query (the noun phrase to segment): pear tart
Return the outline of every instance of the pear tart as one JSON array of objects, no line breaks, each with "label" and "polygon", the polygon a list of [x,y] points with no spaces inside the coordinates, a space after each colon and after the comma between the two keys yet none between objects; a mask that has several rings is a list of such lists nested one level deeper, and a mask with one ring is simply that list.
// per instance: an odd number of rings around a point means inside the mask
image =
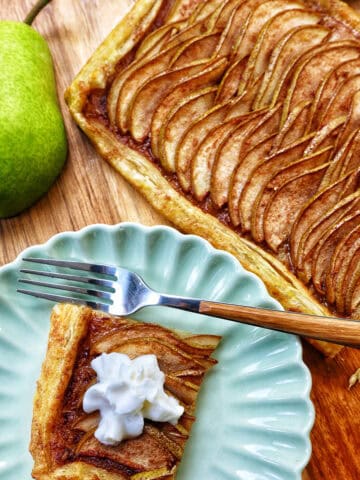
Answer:
[{"label": "pear tart", "polygon": [[[194,412],[197,395],[205,374],[217,361],[210,357],[221,338],[214,335],[192,335],[173,331],[160,326],[122,318],[113,318],[86,308],[67,305],[55,306],[52,314],[48,348],[35,396],[30,450],[35,462],[32,476],[37,479],[82,480],[86,479],[131,480],[173,479],[195,418]],[[185,409],[176,426],[166,422],[153,422],[146,419],[143,432],[139,437],[124,440],[115,446],[108,446],[99,442],[94,435],[99,422],[99,412],[86,414],[82,407],[83,394],[96,380],[96,374],[89,363],[100,353],[122,352],[132,358],[148,354],[156,355],[159,367],[165,374],[164,392],[176,398]]]},{"label": "pear tart", "polygon": [[[96,51],[66,92],[66,98],[75,120],[91,139],[100,153],[124,177],[143,194],[150,203],[183,231],[202,235],[214,245],[235,255],[245,267],[261,277],[270,291],[286,309],[322,315],[333,314],[360,319],[359,227],[360,223],[359,156],[360,136],[360,25],[358,16],[351,8],[336,0],[176,0],[138,0],[130,12]],[[316,346],[329,355],[335,354],[339,348],[315,341]]]}]

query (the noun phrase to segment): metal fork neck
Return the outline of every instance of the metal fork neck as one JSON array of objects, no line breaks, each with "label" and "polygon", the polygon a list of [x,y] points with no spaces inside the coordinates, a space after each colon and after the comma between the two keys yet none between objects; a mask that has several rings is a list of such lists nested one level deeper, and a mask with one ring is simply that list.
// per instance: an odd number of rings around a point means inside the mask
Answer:
[{"label": "metal fork neck", "polygon": [[184,309],[189,311],[198,313],[201,300],[183,297],[171,296],[160,294],[158,304],[160,305],[167,306],[175,308]]}]

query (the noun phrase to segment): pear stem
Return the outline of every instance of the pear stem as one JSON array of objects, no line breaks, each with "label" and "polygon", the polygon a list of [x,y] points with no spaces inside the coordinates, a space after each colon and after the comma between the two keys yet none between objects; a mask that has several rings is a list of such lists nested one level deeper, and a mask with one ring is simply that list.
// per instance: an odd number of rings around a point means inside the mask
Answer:
[{"label": "pear stem", "polygon": [[24,21],[25,24],[31,25],[34,20],[38,14],[51,0],[38,0],[30,11],[26,17]]}]

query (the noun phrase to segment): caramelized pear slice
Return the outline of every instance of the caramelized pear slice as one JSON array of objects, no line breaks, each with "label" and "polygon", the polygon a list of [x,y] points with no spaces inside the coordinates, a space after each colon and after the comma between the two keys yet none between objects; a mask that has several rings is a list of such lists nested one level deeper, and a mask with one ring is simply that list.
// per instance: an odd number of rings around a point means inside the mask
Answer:
[{"label": "caramelized pear slice", "polygon": [[214,28],[221,30],[225,29],[230,17],[231,17],[233,11],[237,9],[238,6],[246,1],[247,0],[228,0],[224,2],[223,1],[223,5],[220,11],[215,23]]},{"label": "caramelized pear slice", "polygon": [[180,103],[171,110],[160,130],[158,143],[159,145],[159,156],[161,163],[165,169],[174,172],[175,170],[175,159],[177,147],[180,141],[182,136],[190,124],[198,117],[204,114],[211,109],[214,104],[217,91],[217,87],[210,87],[196,91],[178,102]]},{"label": "caramelized pear slice", "polygon": [[[134,72],[139,68],[144,65],[152,58],[160,55],[166,41],[178,32],[184,22],[180,22],[170,25],[166,25],[159,29],[154,31],[149,37],[153,37],[149,41],[151,44],[151,48],[143,51],[125,68],[118,73],[112,83],[107,96],[107,107],[110,123],[114,126],[116,123],[118,98],[122,87],[125,82],[131,75]],[[159,32],[159,39],[155,34]]]},{"label": "caramelized pear slice", "polygon": [[233,62],[229,67],[225,73],[221,82],[219,86],[216,101],[218,103],[222,103],[230,99],[236,95],[239,88],[239,83],[246,66],[247,62],[247,58],[244,58]]},{"label": "caramelized pear slice", "polygon": [[216,49],[215,55],[220,56],[227,56],[231,53],[235,39],[236,39],[242,26],[242,20],[241,16],[239,22],[236,14],[238,9],[238,7],[231,12],[228,20],[226,25],[222,32],[222,34]]},{"label": "caramelized pear slice", "polygon": [[81,430],[84,432],[89,432],[89,431],[93,432],[97,427],[99,423],[100,419],[100,412],[96,411],[90,414],[85,414],[76,421],[72,426],[76,429]]},{"label": "caramelized pear slice", "polygon": [[167,375],[165,381],[166,389],[179,399],[183,404],[191,405],[195,403],[196,399],[199,389],[197,385],[186,382],[182,379],[172,375]]},{"label": "caramelized pear slice", "polygon": [[359,306],[360,290],[360,250],[358,249],[354,254],[351,263],[347,272],[347,280],[348,282],[346,290],[345,301],[345,312],[352,314],[354,309]]},{"label": "caramelized pear slice", "polygon": [[[140,142],[144,141],[150,131],[153,114],[161,102],[177,85],[182,84],[193,77],[200,74],[200,79],[203,78],[204,71],[209,65],[208,60],[196,62],[192,65],[166,72],[157,76],[145,84],[136,94],[131,106],[131,111],[129,119],[129,129],[134,139]],[[225,70],[227,63],[227,59],[217,59],[217,72]]]},{"label": "caramelized pear slice", "polygon": [[287,91],[287,95],[284,101],[284,106],[282,124],[286,119],[288,114],[299,102],[307,100],[313,100],[320,85],[322,80],[335,66],[340,64],[344,61],[358,57],[360,53],[360,45],[354,42],[327,43],[321,48],[314,49],[310,51],[295,69],[292,75],[291,83]]},{"label": "caramelized pear slice", "polygon": [[354,131],[358,131],[360,128],[360,91],[357,91],[353,96],[350,102],[350,106],[346,121],[338,137],[337,142],[337,147],[340,148],[347,139]]},{"label": "caramelized pear slice", "polygon": [[[271,1],[262,2],[254,5],[251,10],[249,20],[247,24],[243,35],[239,35],[239,41],[236,47],[236,53],[242,57],[250,55],[262,28],[266,23],[266,22],[279,13],[284,11],[298,8],[303,9],[303,4],[299,2],[287,0],[269,0]],[[247,9],[243,8],[239,10],[239,19],[240,17],[240,11],[244,19],[244,13]],[[244,2],[245,7],[250,5],[250,3]]]},{"label": "caramelized pear slice", "polygon": [[175,157],[175,167],[179,182],[184,191],[189,191],[190,187],[190,168],[191,160],[198,146],[201,142],[211,130],[222,122],[229,108],[229,103],[221,104],[214,107],[201,117],[190,125],[182,137],[178,145]]},{"label": "caramelized pear slice", "polygon": [[[209,0],[205,2],[203,0],[199,5],[199,6],[191,17],[191,23],[194,23],[202,20],[207,18],[211,15],[216,14],[216,12],[220,12],[223,7],[224,1],[225,0]],[[217,13],[216,17],[217,19],[218,15]]]},{"label": "caramelized pear slice", "polygon": [[272,156],[268,156],[269,152],[267,152],[267,157],[260,157],[254,164],[249,164],[247,169],[242,168],[241,181],[243,186],[238,203],[239,218],[243,229],[247,231],[251,230],[251,219],[254,206],[258,195],[267,184],[274,174],[280,169],[301,158],[307,145],[312,138],[306,137],[292,145]]},{"label": "caramelized pear slice", "polygon": [[360,57],[344,62],[332,69],[323,80],[317,91],[311,110],[309,122],[309,131],[316,130],[319,126],[319,122],[328,104],[333,97],[338,85],[346,80],[351,76],[360,74]]},{"label": "caramelized pear slice", "polygon": [[190,170],[191,160],[194,156],[198,147],[212,129],[220,125],[222,121],[231,119],[249,112],[248,107],[248,103],[244,102],[244,98],[242,95],[222,104],[217,105],[212,109],[208,111],[205,115],[191,124],[183,135],[178,145],[175,158],[175,168],[180,184],[185,191],[190,190]]},{"label": "caramelized pear slice", "polygon": [[317,222],[321,219],[336,206],[350,178],[357,179],[357,175],[353,172],[352,172],[330,185],[328,185],[326,189],[320,191],[310,200],[304,205],[293,226],[290,238],[290,252],[293,265],[298,268],[303,261],[305,250],[305,245],[311,230]]},{"label": "caramelized pear slice", "polygon": [[267,208],[270,204],[281,187],[291,180],[299,176],[305,172],[307,172],[324,164],[329,160],[329,157],[332,147],[328,147],[307,157],[304,157],[286,167],[280,169],[271,179],[266,186],[263,186],[256,198],[251,219],[251,233],[254,240],[260,243],[264,241],[264,215]]},{"label": "caramelized pear slice", "polygon": [[168,48],[149,60],[145,59],[130,65],[126,71],[120,73],[112,86],[111,97],[117,95],[116,111],[115,120],[117,125],[124,134],[128,129],[128,117],[132,100],[138,88],[150,78],[160,73],[168,68],[172,59],[178,51],[179,47],[176,45],[171,48]]},{"label": "caramelized pear slice", "polygon": [[205,371],[204,363],[207,366],[213,365],[213,361],[198,358],[196,360],[186,353],[181,351],[174,346],[166,342],[149,337],[141,337],[143,338],[128,339],[116,347],[113,351],[126,354],[131,358],[134,358],[140,355],[153,354],[157,356],[160,369],[169,374],[183,370],[194,369],[202,369]]},{"label": "caramelized pear slice", "polygon": [[360,131],[353,131],[337,150],[325,175],[320,186],[320,190],[324,190],[330,185],[335,183],[339,179],[346,175],[350,171],[354,168],[347,169],[347,166],[352,163],[351,160],[359,145],[360,139]]},{"label": "caramelized pear slice", "polygon": [[197,60],[205,58],[211,58],[214,54],[215,50],[220,38],[220,33],[214,32],[216,33],[211,33],[205,34],[195,37],[187,42],[186,42],[184,46],[178,50],[177,54],[172,59],[170,64],[170,68],[178,68],[192,63]]},{"label": "caramelized pear slice", "polygon": [[180,31],[171,38],[165,49],[145,63],[140,61],[136,68],[131,67],[131,74],[126,73],[126,79],[121,81],[121,87],[118,91],[118,96],[116,116],[116,123],[123,133],[126,133],[128,129],[128,117],[130,113],[130,107],[136,93],[148,80],[159,74],[164,72],[170,65],[171,61],[183,48],[192,43],[193,39],[207,32],[206,19],[189,26]]},{"label": "caramelized pear slice", "polygon": [[205,354],[209,355],[216,349],[222,337],[216,335],[198,334],[184,337],[181,338],[185,343],[195,348],[201,349]]},{"label": "caramelized pear slice", "polygon": [[[147,479],[146,475],[153,470],[165,469],[162,471],[170,473],[169,466],[175,465],[176,460],[172,453],[162,444],[146,432],[144,432],[139,437],[131,439],[131,441],[123,441],[117,446],[108,446],[101,443],[92,435],[78,445],[77,453],[85,462],[87,458],[103,458],[117,463],[120,473],[122,468],[128,475],[124,479],[130,474],[133,476],[137,472],[141,472],[144,474],[143,479]],[[150,478],[159,478],[159,474],[158,476]],[[146,450],[143,446],[146,445]]]},{"label": "caramelized pear slice", "polygon": [[148,56],[149,54],[153,56],[158,53],[165,43],[166,42],[188,24],[185,20],[176,22],[168,23],[163,25],[146,36],[138,48],[135,55],[135,59],[137,60],[142,57]]},{"label": "caramelized pear slice", "polygon": [[[226,25],[223,31],[223,34],[217,50],[217,55],[225,55],[225,56],[234,54],[235,50],[237,50],[236,44],[245,32],[247,27],[246,19],[247,11],[246,6],[247,2],[242,2],[235,8],[234,8],[229,17]],[[243,55],[243,51],[240,52],[241,56],[244,57],[248,55]]]},{"label": "caramelized pear slice", "polygon": [[304,156],[310,155],[319,149],[325,148],[326,146],[333,145],[339,132],[341,127],[346,123],[347,117],[345,115],[334,118],[326,124],[319,130],[316,133],[304,152]]},{"label": "caramelized pear slice", "polygon": [[[329,268],[327,272],[325,281],[326,285],[326,297],[329,303],[335,303],[336,297],[336,292],[339,291],[343,292],[343,289],[346,273],[350,263],[356,252],[356,251],[360,249],[360,222],[345,236],[340,240],[332,255]],[[338,311],[344,313],[343,308]],[[346,294],[342,295],[344,299]]]},{"label": "caramelized pear slice", "polygon": [[317,190],[325,171],[329,164],[325,163],[310,170],[300,174],[296,177],[289,180],[275,193],[264,213],[264,238],[267,244],[273,251],[277,252],[279,248],[287,239],[290,233],[291,228],[298,213],[303,205]]},{"label": "caramelized pear slice", "polygon": [[313,257],[314,252],[318,243],[326,234],[329,229],[343,218],[355,211],[359,208],[360,202],[360,191],[346,197],[333,208],[325,213],[325,215],[319,219],[306,231],[301,239],[301,244],[298,251],[298,260],[297,271],[301,279],[306,283],[310,281],[312,273]]},{"label": "caramelized pear slice", "polygon": [[145,432],[157,440],[161,444],[165,446],[169,451],[177,460],[181,460],[183,453],[183,447],[178,443],[173,441],[170,437],[166,435],[162,432],[161,427],[159,428],[152,424],[146,424],[144,427],[144,432]]},{"label": "caramelized pear slice", "polygon": [[360,206],[357,211],[351,213],[343,218],[329,229],[322,237],[317,244],[317,245],[312,256],[312,281],[315,288],[320,294],[325,294],[325,281],[326,275],[330,267],[331,258],[338,243],[356,227],[360,224]]},{"label": "caramelized pear slice", "polygon": [[307,122],[311,106],[311,102],[305,101],[296,106],[291,113],[287,118],[285,122],[281,128],[274,142],[271,154],[272,155],[281,150],[294,143],[304,137],[307,127]]},{"label": "caramelized pear slice", "polygon": [[[214,85],[216,82],[222,75],[226,66],[226,61],[220,59],[216,59],[203,66],[200,72],[191,77],[187,80],[181,81],[178,85],[171,89],[169,93],[162,99],[153,113],[151,124],[151,143],[152,151],[155,156],[159,157],[160,145],[159,141],[161,128],[166,122],[170,114],[171,110],[181,103],[181,100],[200,88]],[[165,167],[168,165],[162,165]]]},{"label": "caramelized pear slice", "polygon": [[333,119],[341,115],[347,115],[350,110],[351,106],[353,102],[353,98],[356,93],[360,91],[360,74],[351,77],[339,85],[337,90],[328,105],[319,123],[320,127],[327,124]]},{"label": "caramelized pear slice", "polygon": [[201,0],[174,0],[171,2],[169,2],[169,7],[166,5],[163,7],[169,9],[163,21],[165,23],[170,23],[176,21],[182,20],[186,20],[188,24],[193,23],[193,20],[201,6]]},{"label": "caramelized pear slice", "polygon": [[330,32],[327,28],[319,26],[306,26],[302,27],[298,27],[292,30],[282,38],[274,49],[272,53],[256,98],[254,102],[254,109],[262,108],[273,105],[277,102],[281,91],[286,90],[291,77],[290,73],[299,59],[309,51],[325,42]]},{"label": "caramelized pear slice", "polygon": [[268,66],[271,53],[285,35],[294,28],[307,25],[315,25],[320,21],[320,16],[314,12],[298,8],[281,12],[271,18],[263,27],[253,48],[244,73],[239,90],[239,93],[246,88],[246,84],[254,82],[258,78],[264,73]]},{"label": "caramelized pear slice", "polygon": [[[194,339],[190,344],[186,338],[179,338],[171,333],[171,332],[157,325],[153,324],[138,323],[130,326],[125,326],[115,333],[110,333],[101,339],[92,346],[91,353],[93,354],[108,353],[115,350],[124,342],[132,339],[147,338],[154,338],[173,346],[195,357],[201,357],[210,355],[214,348],[212,348],[208,345],[203,346],[199,344],[198,345]],[[215,337],[218,342],[220,337]],[[215,338],[211,340],[215,343]],[[205,336],[207,339],[209,336]]]},{"label": "caramelized pear slice", "polygon": [[[259,164],[268,154],[271,149],[274,138],[276,134],[273,134],[255,146],[247,152],[233,173],[229,190],[228,206],[231,220],[234,226],[239,226],[241,221],[239,209],[239,203],[243,188],[253,165]],[[244,180],[244,175],[246,176]]]},{"label": "caramelized pear slice", "polygon": [[212,178],[212,171],[216,156],[217,150],[223,141],[234,129],[234,127],[243,126],[247,130],[249,123],[257,125],[259,122],[258,115],[250,114],[246,114],[242,116],[233,118],[218,126],[211,130],[199,146],[191,162],[190,168],[191,170],[191,181],[192,191],[196,199],[200,201],[204,199],[210,190],[210,185]]},{"label": "caramelized pear slice", "polygon": [[[228,202],[232,175],[241,160],[241,153],[245,150],[250,148],[273,133],[273,116],[276,111],[265,111],[254,112],[258,115],[252,117],[245,125],[241,125],[230,131],[224,139],[215,153],[215,159],[211,174],[210,193],[213,201],[219,208]],[[259,132],[261,126],[265,127]]]}]

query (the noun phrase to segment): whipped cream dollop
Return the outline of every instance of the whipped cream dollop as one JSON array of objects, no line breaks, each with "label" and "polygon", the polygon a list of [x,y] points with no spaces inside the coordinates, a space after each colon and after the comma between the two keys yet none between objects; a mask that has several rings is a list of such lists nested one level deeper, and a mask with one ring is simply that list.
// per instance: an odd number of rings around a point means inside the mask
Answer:
[{"label": "whipped cream dollop", "polygon": [[119,353],[104,353],[92,360],[91,365],[97,374],[97,383],[89,387],[83,398],[83,410],[88,413],[98,410],[100,411],[100,421],[94,436],[104,445],[116,445],[124,439],[138,436],[143,432],[144,418],[159,422],[168,422],[175,425],[185,410],[175,398],[168,395],[163,391],[165,376],[160,369],[155,355],[143,355],[131,360],[127,355]]}]

